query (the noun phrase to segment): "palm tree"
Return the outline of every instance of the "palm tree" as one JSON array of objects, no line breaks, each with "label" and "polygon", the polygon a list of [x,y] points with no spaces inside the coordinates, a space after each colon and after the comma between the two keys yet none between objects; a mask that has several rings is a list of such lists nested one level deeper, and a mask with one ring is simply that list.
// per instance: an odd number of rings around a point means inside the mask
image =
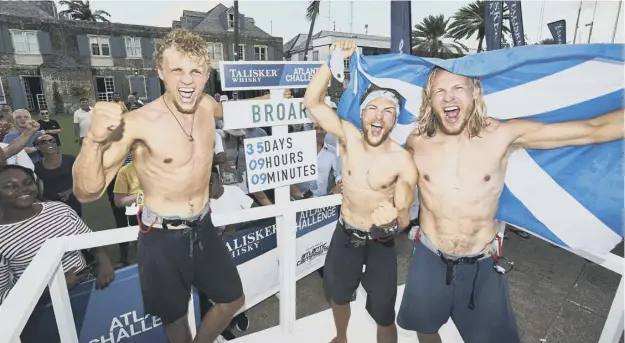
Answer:
[{"label": "palm tree", "polygon": [[309,22],[310,22],[310,26],[305,48],[304,55],[304,61],[307,61],[308,56],[307,55],[313,32],[315,22],[320,10],[320,1],[310,1],[308,5],[306,17]]},{"label": "palm tree", "polygon": [[538,45],[549,45],[556,44],[554,40],[551,38],[547,38],[542,40],[535,44]]},{"label": "palm tree", "polygon": [[89,0],[84,1],[80,0],[61,0],[59,3],[62,5],[67,6],[67,8],[59,13],[60,17],[70,18],[76,20],[97,22],[95,21],[110,22],[110,20],[105,17],[110,17],[110,14],[108,12],[101,10],[93,10],[90,8],[90,4]]},{"label": "palm tree", "polygon": [[[478,52],[483,51],[483,42],[485,35],[485,20],[484,20],[486,8],[484,0],[478,0],[457,10],[453,17],[453,21],[449,28],[449,35],[456,39],[468,39],[477,34],[478,44]],[[507,8],[504,7],[504,11],[502,23],[502,29],[503,33],[508,33],[511,31],[506,24],[508,20]]]},{"label": "palm tree", "polygon": [[466,46],[447,35],[450,18],[445,19],[443,13],[436,16],[432,15],[425,17],[421,23],[415,25],[412,35],[412,40],[413,44],[412,49],[415,54],[424,57],[437,57],[441,58],[456,57],[459,55],[463,55],[469,50]]}]

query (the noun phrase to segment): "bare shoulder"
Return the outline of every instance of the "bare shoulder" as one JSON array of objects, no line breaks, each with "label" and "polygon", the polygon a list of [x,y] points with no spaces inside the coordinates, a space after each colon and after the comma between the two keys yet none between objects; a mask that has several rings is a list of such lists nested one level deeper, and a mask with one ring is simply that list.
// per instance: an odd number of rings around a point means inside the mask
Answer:
[{"label": "bare shoulder", "polygon": [[408,152],[412,153],[422,147],[427,141],[431,139],[431,138],[419,134],[416,129],[414,131],[409,134],[406,140],[406,148]]},{"label": "bare shoulder", "polygon": [[217,103],[213,97],[209,96],[206,94],[202,94],[202,98],[199,105],[203,110],[209,111],[214,114],[215,108],[218,103]]},{"label": "bare shoulder", "polygon": [[160,118],[166,110],[161,98],[159,98],[137,109],[124,113],[124,121],[128,124],[134,124],[141,125],[146,123],[146,122],[155,120]]}]

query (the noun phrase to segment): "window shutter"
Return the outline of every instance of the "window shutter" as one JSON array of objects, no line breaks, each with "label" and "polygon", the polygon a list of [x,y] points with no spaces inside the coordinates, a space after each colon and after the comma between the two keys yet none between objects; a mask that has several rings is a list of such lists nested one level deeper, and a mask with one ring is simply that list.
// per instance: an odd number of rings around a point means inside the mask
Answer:
[{"label": "window shutter", "polygon": [[18,76],[11,77],[7,77],[7,81],[9,90],[9,96],[11,100],[13,110],[22,109],[26,109],[26,101],[21,78]]},{"label": "window shutter", "polygon": [[52,54],[52,46],[49,33],[44,31],[37,31],[37,36],[40,54],[44,55],[45,54]]},{"label": "window shutter", "polygon": [[122,58],[126,56],[126,49],[125,44],[124,37],[116,36],[110,36],[109,40],[111,53],[111,57],[116,58]]},{"label": "window shutter", "polygon": [[144,58],[148,58],[152,59],[155,51],[155,42],[153,39],[147,38],[141,38],[141,47],[142,55]]}]

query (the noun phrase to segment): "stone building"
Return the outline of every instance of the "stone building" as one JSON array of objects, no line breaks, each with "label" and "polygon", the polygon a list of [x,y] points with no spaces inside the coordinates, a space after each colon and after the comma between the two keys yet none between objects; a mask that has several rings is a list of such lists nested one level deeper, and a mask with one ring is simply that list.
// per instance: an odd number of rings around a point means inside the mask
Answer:
[{"label": "stone building", "polygon": [[[155,69],[153,56],[158,40],[168,33],[171,28],[112,23],[88,22],[60,19],[53,1],[1,1],[0,6],[0,104],[9,104],[13,109],[24,108],[34,111],[46,107],[56,114],[71,113],[78,107],[79,98],[86,97],[92,100],[110,100],[116,91],[125,98],[134,91],[145,102],[158,98],[163,93],[163,87]],[[233,30],[230,26],[234,15],[231,9],[220,4],[208,12],[184,11],[179,21],[174,21],[171,27],[189,29],[203,36],[209,44],[209,55],[213,69],[211,77],[204,90],[208,93],[220,92],[219,60],[233,60]],[[254,20],[240,14],[240,51],[245,60],[282,60],[282,38],[273,37],[254,25]]]}]

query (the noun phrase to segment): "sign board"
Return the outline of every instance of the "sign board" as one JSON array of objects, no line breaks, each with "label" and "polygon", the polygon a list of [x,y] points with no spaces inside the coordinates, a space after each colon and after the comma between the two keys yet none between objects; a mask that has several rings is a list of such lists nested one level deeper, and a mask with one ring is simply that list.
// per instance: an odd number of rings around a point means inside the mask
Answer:
[{"label": "sign board", "polygon": [[301,98],[291,98],[293,99],[269,100],[252,100],[225,102],[222,103],[224,111],[224,129],[233,129],[287,125],[311,123],[306,113],[306,109]]},{"label": "sign board", "polygon": [[221,87],[223,91],[248,90],[298,88],[306,88],[314,75],[323,63],[320,61],[311,62],[259,61],[220,61],[220,71]]},{"label": "sign board", "polygon": [[305,131],[281,136],[272,136],[244,139],[248,187],[250,193],[318,179],[317,166],[316,135],[315,131]]}]

